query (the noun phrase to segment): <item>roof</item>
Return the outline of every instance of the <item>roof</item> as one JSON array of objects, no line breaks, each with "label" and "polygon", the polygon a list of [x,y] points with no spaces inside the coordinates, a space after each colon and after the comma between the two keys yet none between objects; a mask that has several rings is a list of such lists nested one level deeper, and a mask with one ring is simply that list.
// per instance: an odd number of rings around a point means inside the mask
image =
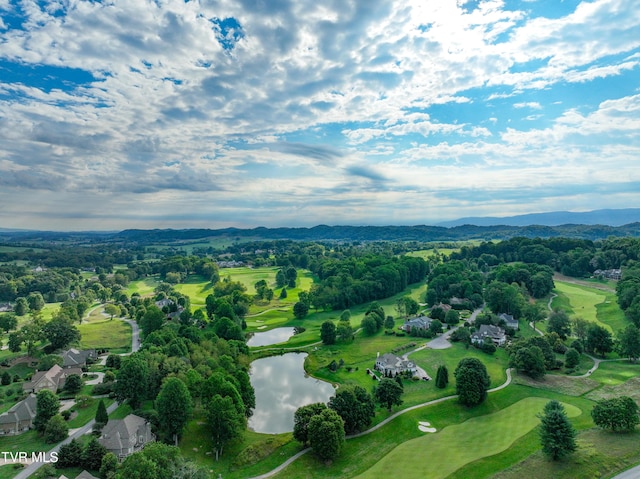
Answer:
[{"label": "roof", "polygon": [[419,328],[428,329],[433,319],[425,316],[420,316],[406,321],[404,325],[405,329],[415,327]]},{"label": "roof", "polygon": [[76,476],[76,479],[98,479],[97,477],[91,474],[85,470],[83,470],[80,474]]},{"label": "roof", "polygon": [[410,361],[402,359],[402,358],[390,353],[386,353],[378,358],[378,363],[379,362],[386,368],[404,369],[413,368],[415,365]]},{"label": "roof", "polygon": [[103,429],[99,442],[109,450],[119,450],[123,448],[123,444],[128,444],[131,437],[136,435],[139,429],[142,427],[146,428],[147,420],[139,416],[133,414],[129,414],[124,419],[116,420],[110,420]]},{"label": "roof", "polygon": [[86,364],[87,359],[91,358],[96,357],[96,351],[92,349],[90,350],[84,350],[70,349],[62,353],[63,363],[63,367],[70,367],[82,365]]},{"label": "roof", "polygon": [[83,371],[79,368],[70,368],[64,369],[57,364],[56,364],[47,371],[39,371],[35,373],[30,381],[23,384],[23,390],[27,390],[32,389],[42,380],[49,382],[58,389],[67,377],[72,374],[76,374],[82,377]]},{"label": "roof", "polygon": [[483,324],[472,336],[476,338],[481,338],[488,337],[496,339],[501,339],[505,337],[505,331],[501,328],[497,326],[493,325],[487,325]]},{"label": "roof", "polygon": [[18,421],[31,420],[35,419],[37,399],[34,394],[30,394],[29,396],[16,404],[7,411],[0,415],[0,424],[13,423]]}]

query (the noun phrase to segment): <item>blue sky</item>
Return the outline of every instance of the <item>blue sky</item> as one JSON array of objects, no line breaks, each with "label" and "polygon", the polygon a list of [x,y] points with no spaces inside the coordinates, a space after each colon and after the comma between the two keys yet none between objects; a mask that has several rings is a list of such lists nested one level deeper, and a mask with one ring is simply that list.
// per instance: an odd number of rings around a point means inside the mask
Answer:
[{"label": "blue sky", "polygon": [[111,230],[123,228],[301,226],[324,224],[430,224],[466,216],[501,216],[548,211],[640,207],[640,10],[636,0],[530,0],[524,1],[354,0],[156,0],[50,1],[0,0],[0,227],[63,230]]}]

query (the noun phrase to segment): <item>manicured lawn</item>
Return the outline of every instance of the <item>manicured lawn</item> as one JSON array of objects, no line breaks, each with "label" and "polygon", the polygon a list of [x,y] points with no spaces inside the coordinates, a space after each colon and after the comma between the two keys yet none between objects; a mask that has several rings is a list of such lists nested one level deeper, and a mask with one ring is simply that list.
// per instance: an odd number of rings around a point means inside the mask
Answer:
[{"label": "manicured lawn", "polygon": [[[100,399],[94,398],[89,406],[84,408],[81,408],[76,405],[71,409],[79,414],[69,421],[68,424],[70,428],[76,428],[80,427],[84,425],[95,417]],[[113,399],[103,398],[106,407],[109,407],[114,401]]]},{"label": "manicured lawn", "polygon": [[14,477],[23,468],[19,467],[14,466],[16,465],[10,464],[6,464],[8,465],[4,465],[0,466],[0,479],[10,479]]},{"label": "manicured lawn", "polygon": [[206,296],[212,293],[212,284],[203,277],[193,275],[188,278],[187,282],[175,285],[174,289],[179,292],[188,296],[189,296],[191,303],[191,309],[195,310],[200,308],[204,309]]},{"label": "manicured lawn", "polygon": [[21,434],[14,436],[0,437],[0,451],[22,452],[23,451],[29,453],[34,452],[47,451],[52,448],[55,444],[47,444],[42,437],[41,438],[35,430],[31,430]]},{"label": "manicured lawn", "polygon": [[555,289],[559,296],[554,301],[553,307],[561,306],[567,309],[570,314],[598,324],[615,333],[624,328],[629,324],[625,317],[623,312],[618,307],[615,294],[589,287],[562,282],[555,280]]},{"label": "manicured lawn", "polygon": [[640,376],[640,363],[632,363],[623,359],[622,361],[609,361],[601,362],[597,370],[591,375],[591,379],[595,380],[605,385],[617,385],[625,382],[632,378]]},{"label": "manicured lawn", "polygon": [[126,322],[116,319],[111,320],[107,319],[84,324],[80,324],[78,328],[81,334],[80,348],[84,349],[101,348],[107,348],[113,352],[128,352],[131,348],[131,326]]},{"label": "manicured lawn", "polygon": [[[499,453],[510,447],[513,442],[537,426],[540,421],[536,415],[541,412],[548,399],[531,397],[523,399],[512,405],[495,413],[472,418],[460,424],[450,426],[435,434],[426,433],[421,437],[405,442],[396,448],[365,473],[357,477],[364,479],[386,477],[399,473],[398,464],[408,465],[402,468],[402,477],[410,479],[427,477],[431,479],[444,478],[466,464],[481,458]],[[569,404],[564,404],[568,417],[574,417],[580,415],[582,411],[578,408]],[[428,450],[428,460],[414,460],[424,455]]]},{"label": "manicured lawn", "polygon": [[141,280],[134,281],[130,282],[128,286],[125,291],[130,297],[133,293],[137,293],[144,297],[152,294],[159,283],[154,277],[148,277]]}]

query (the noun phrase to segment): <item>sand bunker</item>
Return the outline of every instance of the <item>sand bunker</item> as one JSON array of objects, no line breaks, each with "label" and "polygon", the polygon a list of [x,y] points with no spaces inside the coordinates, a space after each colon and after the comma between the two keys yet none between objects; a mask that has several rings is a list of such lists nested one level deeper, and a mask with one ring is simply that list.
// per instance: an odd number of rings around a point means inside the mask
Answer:
[{"label": "sand bunker", "polygon": [[261,325],[263,326],[258,326],[257,329],[263,329],[267,328],[267,325]]},{"label": "sand bunker", "polygon": [[431,426],[430,422],[424,421],[420,421],[418,424],[419,431],[431,433],[434,433],[438,430],[435,428],[429,426]]}]

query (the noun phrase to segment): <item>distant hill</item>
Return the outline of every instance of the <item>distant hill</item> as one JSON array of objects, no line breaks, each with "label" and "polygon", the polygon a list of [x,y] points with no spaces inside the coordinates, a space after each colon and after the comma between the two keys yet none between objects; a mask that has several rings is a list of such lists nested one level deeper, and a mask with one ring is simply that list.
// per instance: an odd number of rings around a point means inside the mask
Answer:
[{"label": "distant hill", "polygon": [[448,228],[465,225],[486,226],[502,225],[511,226],[522,226],[539,225],[543,226],[576,225],[595,225],[618,226],[626,225],[631,223],[640,222],[640,208],[630,208],[626,209],[604,209],[585,212],[574,212],[564,211],[528,214],[505,217],[467,217],[440,223],[435,225]]}]

